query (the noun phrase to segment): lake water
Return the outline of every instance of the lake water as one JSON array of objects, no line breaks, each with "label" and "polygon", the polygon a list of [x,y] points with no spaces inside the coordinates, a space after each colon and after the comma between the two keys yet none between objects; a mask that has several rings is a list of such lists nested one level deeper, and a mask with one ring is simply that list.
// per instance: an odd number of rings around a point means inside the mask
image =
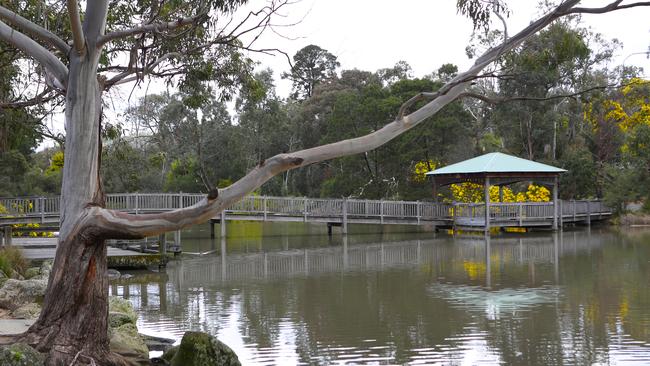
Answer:
[{"label": "lake water", "polygon": [[130,298],[139,313],[138,327],[145,333],[179,339],[186,330],[201,330],[215,335],[235,350],[244,365],[344,364],[509,365],[650,365],[650,231],[579,230],[556,233],[502,234],[491,237],[422,233],[374,232],[377,228],[351,227],[354,233],[345,238],[336,232],[328,239],[323,225],[234,223],[226,240],[210,240],[207,226],[183,234],[183,249],[187,254],[168,265],[165,273],[140,275],[112,283],[111,293]]}]

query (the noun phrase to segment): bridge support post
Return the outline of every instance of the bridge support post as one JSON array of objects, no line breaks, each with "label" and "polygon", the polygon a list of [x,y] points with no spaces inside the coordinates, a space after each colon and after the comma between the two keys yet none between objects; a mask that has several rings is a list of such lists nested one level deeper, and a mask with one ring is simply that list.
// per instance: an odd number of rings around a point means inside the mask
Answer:
[{"label": "bridge support post", "polygon": [[347,226],[348,222],[347,213],[347,199],[344,199],[343,201],[342,214],[343,212],[342,219],[342,234],[347,235],[348,231],[348,227]]},{"label": "bridge support post", "polygon": [[332,235],[332,225],[331,223],[327,223],[327,233],[330,238]]},{"label": "bridge support post", "polygon": [[490,231],[490,198],[489,194],[490,188],[490,181],[489,177],[486,176],[484,181],[485,213],[485,224],[484,231],[485,235],[489,235]]},{"label": "bridge support post", "polygon": [[159,249],[160,260],[159,267],[162,268],[166,266],[166,260],[167,262],[166,253],[166,236],[164,233],[159,235],[158,240],[159,240],[159,244],[158,251]]},{"label": "bridge support post", "polygon": [[213,239],[215,238],[215,222],[212,218],[209,222],[210,228],[210,238]]},{"label": "bridge support post", "polygon": [[552,229],[555,231],[559,230],[558,229],[558,177],[556,176],[554,177],[553,186],[553,193],[552,191],[553,199],[553,220]]},{"label": "bridge support post", "polygon": [[179,248],[181,244],[181,232],[182,231],[178,230],[174,232],[174,246],[177,248]]},{"label": "bridge support post", "polygon": [[226,213],[224,209],[222,212],[221,210],[220,229],[221,237],[224,238],[226,237]]},{"label": "bridge support post", "polygon": [[590,226],[591,226],[591,201],[587,200],[586,202],[587,208],[587,225]]}]

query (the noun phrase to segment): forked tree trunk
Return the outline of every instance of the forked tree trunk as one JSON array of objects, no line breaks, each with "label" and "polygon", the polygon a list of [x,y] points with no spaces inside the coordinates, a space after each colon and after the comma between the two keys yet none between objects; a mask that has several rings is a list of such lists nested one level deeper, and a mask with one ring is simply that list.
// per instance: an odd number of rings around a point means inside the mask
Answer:
[{"label": "forked tree trunk", "polygon": [[41,315],[25,336],[27,342],[35,345],[38,350],[49,353],[47,365],[68,365],[76,357],[82,363],[89,362],[90,358],[100,365],[122,364],[119,357],[110,354],[107,330],[108,303],[107,254],[104,239],[96,228],[85,223],[89,209],[94,206],[103,206],[103,195],[99,174],[101,114],[101,86],[97,76],[98,52],[91,47],[81,57],[75,53],[71,56],[66,98],[65,124],[66,130],[66,143],[61,202],[61,227],[53,269],[49,281]]}]

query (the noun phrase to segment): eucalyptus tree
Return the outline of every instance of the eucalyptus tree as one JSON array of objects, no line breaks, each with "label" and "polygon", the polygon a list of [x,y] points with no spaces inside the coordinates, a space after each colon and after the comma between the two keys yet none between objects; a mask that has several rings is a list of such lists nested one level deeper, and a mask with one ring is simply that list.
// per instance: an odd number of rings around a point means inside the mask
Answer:
[{"label": "eucalyptus tree", "polygon": [[[212,189],[203,200],[192,206],[160,214],[133,215],[105,208],[99,168],[102,95],[113,86],[150,77],[163,77],[178,81],[180,90],[195,90],[193,102],[200,104],[210,89],[203,81],[215,80],[221,88],[232,89],[244,80],[237,71],[246,68],[247,61],[237,50],[247,46],[237,38],[270,25],[267,20],[281,4],[272,3],[261,12],[251,12],[263,16],[252,29],[243,24],[228,23],[228,14],[245,0],[183,2],[87,0],[82,13],[76,0],[52,3],[53,15],[43,3],[37,2],[47,19],[65,19],[55,33],[29,19],[31,12],[23,13],[25,2],[16,2],[0,6],[0,39],[39,63],[50,91],[65,96],[65,121],[66,133],[61,206],[61,224],[56,255],[40,317],[21,339],[48,354],[47,365],[69,365],[73,360],[102,365],[122,365],[126,360],[108,350],[107,315],[106,238],[137,238],[180,229],[206,221],[276,175],[288,170],[339,157],[370,151],[411,129],[459,97],[485,67],[554,21],[566,15],[580,13],[604,13],[619,9],[650,5],[645,2],[627,3],[617,0],[601,8],[578,7],[579,0],[566,0],[512,36],[504,37],[503,42],[482,54],[471,67],[455,76],[435,92],[422,92],[407,101],[392,122],[365,135],[298,151],[278,154],[262,161],[241,179],[224,189]],[[473,18],[479,27],[489,24],[492,10],[501,19],[502,4],[498,1],[460,0],[460,11]]]},{"label": "eucalyptus tree", "polygon": [[336,56],[332,54],[328,51],[316,45],[308,45],[297,52],[293,57],[294,63],[290,73],[283,73],[282,77],[292,81],[294,90],[293,94],[293,98],[303,100],[312,97],[315,87],[319,84],[332,79],[336,76],[336,70],[340,65]]}]

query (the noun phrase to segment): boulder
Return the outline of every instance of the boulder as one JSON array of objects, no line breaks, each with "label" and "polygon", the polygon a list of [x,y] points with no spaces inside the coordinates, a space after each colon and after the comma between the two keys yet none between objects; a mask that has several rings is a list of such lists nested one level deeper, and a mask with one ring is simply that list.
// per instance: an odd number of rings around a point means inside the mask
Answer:
[{"label": "boulder", "polygon": [[111,296],[109,299],[109,313],[119,313],[123,315],[129,317],[131,321],[128,323],[136,324],[137,319],[137,315],[133,307],[132,303],[128,300],[119,297]]},{"label": "boulder", "polygon": [[115,328],[111,328],[110,347],[113,350],[128,350],[140,357],[148,358],[149,351],[143,339],[141,338],[135,325],[131,323],[127,323]]},{"label": "boulder", "polygon": [[121,326],[125,324],[132,324],[136,325],[136,320],[131,315],[123,313],[117,312],[109,312],[108,317],[108,322],[109,328],[116,328]]},{"label": "boulder", "polygon": [[24,305],[23,305],[14,310],[11,314],[13,318],[20,319],[36,319],[39,317],[41,310],[41,305],[34,303],[29,303]]},{"label": "boulder", "polygon": [[7,366],[35,366],[44,365],[45,357],[33,348],[23,343],[15,343],[8,346],[0,347],[0,365]]},{"label": "boulder", "polygon": [[161,357],[166,360],[171,356],[169,360],[171,366],[201,366],[206,365],[223,366],[239,366],[241,365],[236,354],[229,347],[212,336],[208,334],[200,332],[186,332],[183,337],[180,345],[169,350]]},{"label": "boulder", "polygon": [[8,279],[8,276],[1,270],[0,271],[0,286],[1,288]]},{"label": "boulder", "polygon": [[45,294],[47,283],[47,279],[36,279],[24,280],[8,279],[0,290],[0,307],[12,310],[14,310],[23,305],[29,303],[39,302]]}]

